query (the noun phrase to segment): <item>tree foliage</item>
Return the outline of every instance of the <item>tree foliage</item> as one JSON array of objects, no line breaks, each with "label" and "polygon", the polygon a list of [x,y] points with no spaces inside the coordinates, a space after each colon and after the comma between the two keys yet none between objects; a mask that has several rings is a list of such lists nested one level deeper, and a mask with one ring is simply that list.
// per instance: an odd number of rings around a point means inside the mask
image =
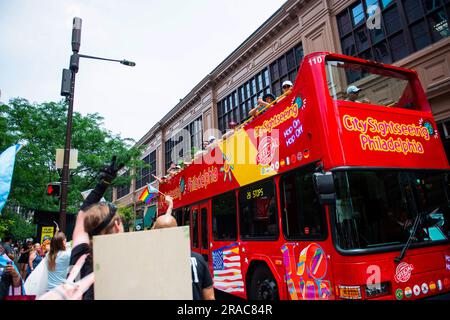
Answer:
[{"label": "tree foliage", "polygon": [[130,206],[126,206],[128,207],[119,207],[117,212],[121,217],[123,221],[124,225],[129,227],[132,224],[135,217],[134,211],[132,207]]},{"label": "tree foliage", "polygon": [[[0,219],[0,237],[7,235],[11,236],[14,240],[20,240],[24,241],[26,238],[30,238],[35,236],[37,227],[36,225],[31,223],[31,222],[24,219],[19,215],[7,210],[4,210]],[[6,230],[3,230],[3,235],[1,228],[2,225],[6,226]]]},{"label": "tree foliage", "polygon": [[[34,210],[59,211],[59,200],[46,195],[46,187],[47,183],[61,180],[61,170],[55,168],[56,149],[64,149],[67,113],[67,104],[63,101],[58,102],[30,103],[25,99],[18,98],[9,100],[9,104],[0,106],[0,152],[17,142],[25,145],[17,155],[11,190],[7,205],[20,206]],[[118,161],[124,162],[127,167],[142,167],[143,163],[139,158],[141,150],[135,147],[133,139],[124,139],[103,128],[103,118],[97,113],[83,115],[74,111],[72,130],[72,149],[78,149],[78,168],[70,171],[68,205],[68,212],[77,212],[82,199],[81,192],[94,187],[97,181],[98,174],[103,166],[111,161],[112,155],[118,155]],[[115,179],[114,185],[128,183],[133,176]],[[111,195],[111,187],[105,198],[110,201]]]}]

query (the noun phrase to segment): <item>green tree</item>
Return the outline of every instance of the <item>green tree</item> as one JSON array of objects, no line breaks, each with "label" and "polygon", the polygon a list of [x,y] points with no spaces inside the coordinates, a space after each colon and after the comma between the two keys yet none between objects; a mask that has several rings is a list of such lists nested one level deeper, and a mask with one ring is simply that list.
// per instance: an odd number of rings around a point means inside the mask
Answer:
[{"label": "green tree", "polygon": [[5,235],[6,233],[11,237],[16,240],[20,240],[24,241],[27,238],[33,237],[36,235],[37,227],[36,225],[24,219],[19,215],[13,213],[13,212],[6,210],[5,209],[3,213],[0,217],[0,226],[3,222],[3,224],[7,225],[7,230],[5,230]]},{"label": "green tree", "polygon": [[2,216],[0,216],[0,238],[3,239],[6,235],[10,235],[10,231],[9,231],[11,227],[14,222],[10,219],[6,217]]},{"label": "green tree", "polygon": [[117,213],[119,214],[123,221],[123,224],[128,226],[128,227],[133,223],[134,217],[135,216],[133,208],[130,206],[126,206],[128,207],[119,207]]},{"label": "green tree", "polygon": [[[59,210],[59,200],[46,195],[46,186],[49,182],[60,181],[61,171],[55,168],[55,159],[56,149],[63,149],[65,144],[65,136],[67,112],[67,105],[64,101],[39,103],[32,104],[25,99],[17,98],[9,101],[7,105],[0,105],[0,152],[15,143],[20,143],[25,145],[17,155],[11,191],[6,205],[15,206],[21,206],[29,209],[55,211]],[[133,139],[124,139],[103,128],[103,119],[98,113],[83,115],[74,111],[73,118],[72,141],[72,149],[78,149],[78,156],[79,168],[70,171],[68,203],[68,212],[76,213],[82,200],[81,192],[94,187],[97,180],[98,174],[103,165],[109,163],[113,155],[117,155],[120,162],[124,162],[127,167],[142,167],[143,163],[139,158],[141,150],[135,147]],[[116,179],[114,185],[129,183],[134,176],[129,176]],[[111,187],[105,196],[106,200],[111,200]]]}]

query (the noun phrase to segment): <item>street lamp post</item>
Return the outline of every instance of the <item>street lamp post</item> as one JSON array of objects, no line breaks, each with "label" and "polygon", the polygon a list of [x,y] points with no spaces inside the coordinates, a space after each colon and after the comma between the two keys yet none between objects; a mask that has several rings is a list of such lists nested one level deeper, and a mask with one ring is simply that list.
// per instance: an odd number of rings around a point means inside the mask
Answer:
[{"label": "street lamp post", "polygon": [[61,95],[66,97],[68,104],[68,109],[66,133],[61,186],[60,211],[60,230],[66,233],[66,223],[67,203],[69,179],[69,164],[71,143],[73,108],[75,83],[75,78],[79,68],[79,58],[87,58],[108,61],[120,62],[122,64],[129,66],[136,66],[134,62],[126,60],[121,60],[109,59],[79,54],[79,52],[81,41],[81,33],[82,19],[77,17],[73,18],[72,39],[72,54],[70,58],[70,68],[63,71],[61,90]]}]

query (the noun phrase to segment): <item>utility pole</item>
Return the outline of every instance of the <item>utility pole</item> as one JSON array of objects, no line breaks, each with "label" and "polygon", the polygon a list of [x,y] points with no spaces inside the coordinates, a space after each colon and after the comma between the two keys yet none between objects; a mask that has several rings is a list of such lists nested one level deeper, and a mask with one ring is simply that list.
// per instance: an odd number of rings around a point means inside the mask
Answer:
[{"label": "utility pole", "polygon": [[63,69],[62,83],[61,88],[61,95],[66,97],[66,101],[68,102],[68,109],[66,134],[63,163],[61,185],[60,210],[60,230],[66,233],[66,225],[67,205],[69,181],[69,167],[72,129],[73,107],[74,100],[75,80],[76,74],[79,69],[79,58],[87,58],[108,61],[120,62],[122,64],[129,66],[135,66],[135,63],[127,60],[121,60],[109,59],[79,54],[81,39],[81,35],[82,19],[77,17],[73,18],[72,39],[72,54],[70,58],[70,69]]}]

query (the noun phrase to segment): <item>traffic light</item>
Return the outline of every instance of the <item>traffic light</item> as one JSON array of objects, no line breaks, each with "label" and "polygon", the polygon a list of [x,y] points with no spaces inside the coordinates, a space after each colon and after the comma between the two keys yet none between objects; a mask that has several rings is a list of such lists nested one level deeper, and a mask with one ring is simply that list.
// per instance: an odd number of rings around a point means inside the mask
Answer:
[{"label": "traffic light", "polygon": [[47,195],[57,197],[61,196],[60,195],[61,190],[61,186],[60,182],[53,182],[48,184],[47,183],[47,187],[46,191]]}]

